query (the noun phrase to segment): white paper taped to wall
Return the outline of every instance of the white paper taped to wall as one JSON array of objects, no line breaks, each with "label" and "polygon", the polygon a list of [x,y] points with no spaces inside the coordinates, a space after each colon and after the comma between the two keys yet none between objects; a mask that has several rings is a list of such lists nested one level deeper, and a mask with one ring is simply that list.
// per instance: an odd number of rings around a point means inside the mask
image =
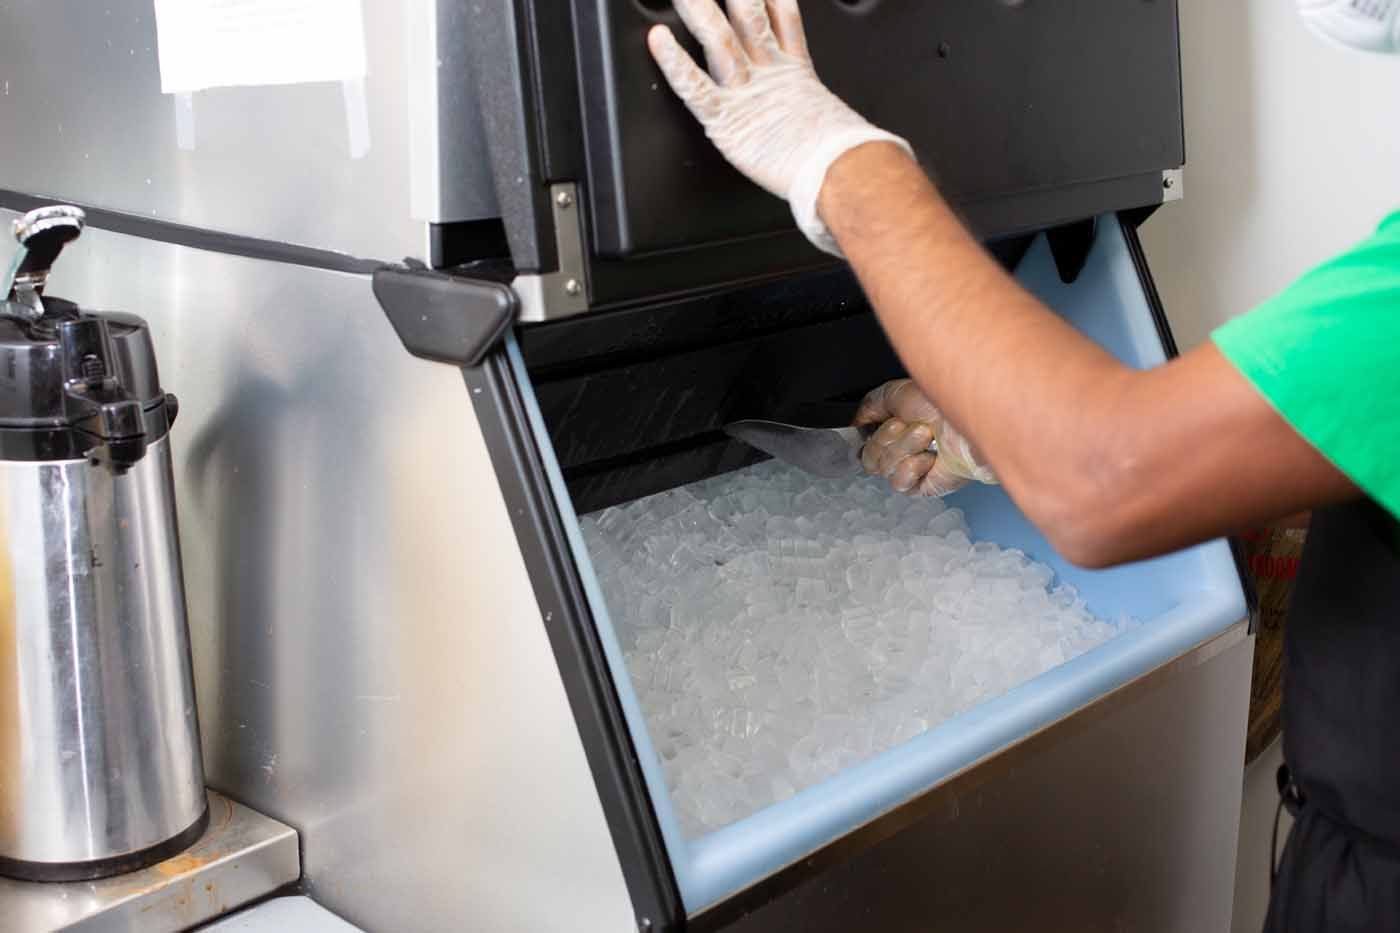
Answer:
[{"label": "white paper taped to wall", "polygon": [[366,77],[366,58],[361,0],[155,0],[162,93],[187,93],[217,87],[290,84],[325,81],[351,81]]}]

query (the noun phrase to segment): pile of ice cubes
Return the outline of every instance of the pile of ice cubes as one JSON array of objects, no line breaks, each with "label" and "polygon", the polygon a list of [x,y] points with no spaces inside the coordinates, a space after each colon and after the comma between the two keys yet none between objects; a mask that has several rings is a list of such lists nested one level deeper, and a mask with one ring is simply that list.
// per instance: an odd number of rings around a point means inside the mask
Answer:
[{"label": "pile of ice cubes", "polygon": [[1072,586],[1056,584],[1053,570],[1018,551],[971,539],[963,513],[939,500],[899,497],[876,479],[824,481],[770,462],[583,517],[583,531],[684,831],[693,836],[727,825],[904,741],[1117,635],[1130,619],[1111,624],[1094,618]]}]

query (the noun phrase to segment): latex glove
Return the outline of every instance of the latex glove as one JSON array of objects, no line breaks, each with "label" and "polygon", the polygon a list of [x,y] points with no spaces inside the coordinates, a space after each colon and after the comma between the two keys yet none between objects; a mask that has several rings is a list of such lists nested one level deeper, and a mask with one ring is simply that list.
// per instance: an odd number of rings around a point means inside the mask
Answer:
[{"label": "latex glove", "polygon": [[674,0],[675,8],[705,50],[709,74],[698,67],[667,26],[655,26],[648,35],[648,46],[674,92],[683,100],[724,156],[751,180],[789,202],[800,230],[820,249],[841,256],[839,246],[817,214],[817,199],[829,167],[845,152],[868,142],[888,141],[913,154],[907,141],[876,128],[829,91],[817,77],[808,50],[796,0],[728,0],[728,20],[713,0]]},{"label": "latex glove", "polygon": [[[997,479],[970,441],[955,428],[911,380],[902,379],[887,383],[870,392],[862,402],[855,418],[856,426],[881,425],[862,450],[862,464],[868,474],[886,477],[896,491],[921,496],[944,496],[974,481],[995,484]],[[929,453],[931,441],[938,441],[938,454]]]},{"label": "latex glove", "polygon": [[1360,3],[1355,0],[1295,0],[1304,22],[1309,29],[1326,40],[1336,43],[1346,48],[1392,55],[1400,54],[1400,4],[1392,0],[1374,0],[1368,3]]}]

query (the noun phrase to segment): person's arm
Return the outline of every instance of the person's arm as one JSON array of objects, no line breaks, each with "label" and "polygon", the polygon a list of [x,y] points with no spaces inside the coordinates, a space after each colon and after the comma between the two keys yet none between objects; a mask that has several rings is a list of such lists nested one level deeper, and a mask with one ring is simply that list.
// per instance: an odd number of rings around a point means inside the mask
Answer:
[{"label": "person's arm", "polygon": [[648,42],[668,81],[730,161],[771,192],[790,201],[802,231],[824,249],[838,244],[852,263],[899,355],[915,380],[985,456],[1017,503],[1066,557],[1083,565],[1100,566],[1156,555],[1258,522],[1357,495],[1356,487],[1286,424],[1212,345],[1146,374],[1130,370],[1078,333],[1017,285],[966,231],[907,152],[907,144],[875,129],[821,85],[808,56],[796,0],[728,0],[728,19],[711,0],[675,0],[676,8],[705,48],[711,72],[701,71],[664,26],[652,29]]},{"label": "person's arm", "polygon": [[819,197],[819,212],[848,256],[911,376],[954,424],[963,426],[1013,497],[1062,554],[1077,563],[1098,566],[1151,556],[1298,511],[1356,496],[1356,487],[1290,427],[1211,343],[1146,373],[1129,369],[1072,328],[1016,283],[966,231],[916,164],[897,148],[877,143],[856,148],[833,163]]}]

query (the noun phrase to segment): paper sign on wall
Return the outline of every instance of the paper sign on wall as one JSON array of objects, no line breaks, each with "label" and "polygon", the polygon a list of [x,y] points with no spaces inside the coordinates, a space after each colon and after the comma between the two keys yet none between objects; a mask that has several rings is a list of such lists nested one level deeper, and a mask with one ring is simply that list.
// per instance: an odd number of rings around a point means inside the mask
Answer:
[{"label": "paper sign on wall", "polygon": [[327,81],[349,81],[365,77],[366,65],[363,20],[360,0],[155,0],[162,93],[181,94],[217,87],[288,84]]}]

